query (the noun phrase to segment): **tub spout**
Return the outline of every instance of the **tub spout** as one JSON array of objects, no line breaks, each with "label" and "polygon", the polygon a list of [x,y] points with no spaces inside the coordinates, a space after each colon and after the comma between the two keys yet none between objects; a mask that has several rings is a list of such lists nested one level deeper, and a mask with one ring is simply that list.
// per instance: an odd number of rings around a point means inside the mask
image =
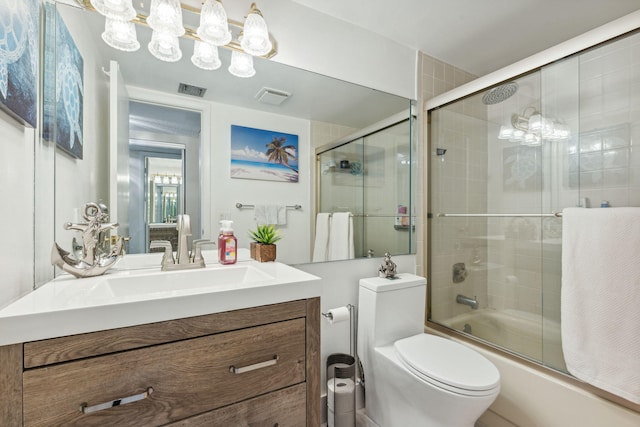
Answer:
[{"label": "tub spout", "polygon": [[478,309],[479,304],[478,303],[477,298],[475,295],[473,298],[458,294],[456,298],[456,302],[460,304],[467,305],[473,309]]}]

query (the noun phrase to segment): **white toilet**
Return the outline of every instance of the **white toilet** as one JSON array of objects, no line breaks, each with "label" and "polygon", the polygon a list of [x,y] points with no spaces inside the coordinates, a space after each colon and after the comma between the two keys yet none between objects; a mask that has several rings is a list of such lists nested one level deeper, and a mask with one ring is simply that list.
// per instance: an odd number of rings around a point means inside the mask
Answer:
[{"label": "white toilet", "polygon": [[482,355],[463,345],[448,339],[424,333],[424,322],[426,290],[426,279],[412,274],[398,274],[395,279],[375,278],[361,279],[359,290],[358,338],[357,351],[364,373],[365,387],[365,406],[368,417],[381,427],[473,427],[475,422],[497,397],[500,389],[500,376],[496,367]]}]

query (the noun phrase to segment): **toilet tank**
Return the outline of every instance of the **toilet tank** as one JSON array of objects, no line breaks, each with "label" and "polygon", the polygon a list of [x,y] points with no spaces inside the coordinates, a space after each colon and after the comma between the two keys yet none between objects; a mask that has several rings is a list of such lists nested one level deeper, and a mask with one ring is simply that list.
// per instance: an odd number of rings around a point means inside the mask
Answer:
[{"label": "toilet tank", "polygon": [[397,340],[424,332],[426,293],[426,278],[411,274],[404,273],[396,275],[396,279],[389,279],[376,277],[361,279],[359,287],[358,344],[376,347],[389,345]]}]

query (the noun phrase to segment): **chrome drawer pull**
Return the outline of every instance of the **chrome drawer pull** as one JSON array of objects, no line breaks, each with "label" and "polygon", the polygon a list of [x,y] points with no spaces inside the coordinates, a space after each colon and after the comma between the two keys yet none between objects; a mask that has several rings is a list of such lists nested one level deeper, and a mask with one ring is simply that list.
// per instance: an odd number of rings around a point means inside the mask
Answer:
[{"label": "chrome drawer pull", "polygon": [[279,355],[274,355],[272,359],[266,361],[243,367],[236,368],[234,365],[230,366],[229,370],[231,373],[238,374],[270,366],[275,365],[279,359]]},{"label": "chrome drawer pull", "polygon": [[95,412],[118,406],[127,404],[142,400],[148,397],[153,393],[153,387],[148,387],[146,391],[142,393],[115,400],[92,406],[88,406],[86,402],[81,404],[80,409],[83,414],[86,414]]}]

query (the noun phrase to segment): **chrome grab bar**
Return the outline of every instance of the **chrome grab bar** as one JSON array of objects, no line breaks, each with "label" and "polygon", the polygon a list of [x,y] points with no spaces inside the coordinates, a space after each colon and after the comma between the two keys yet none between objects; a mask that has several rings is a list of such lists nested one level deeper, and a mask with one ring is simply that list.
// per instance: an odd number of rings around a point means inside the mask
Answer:
[{"label": "chrome grab bar", "polygon": [[270,366],[275,365],[279,359],[279,355],[274,355],[272,359],[254,364],[242,367],[235,367],[234,365],[230,366],[229,371],[234,374],[239,374],[259,369]]},{"label": "chrome grab bar", "polygon": [[530,214],[524,213],[498,213],[492,214],[488,213],[484,214],[480,213],[475,214],[471,213],[467,214],[457,214],[439,213],[434,216],[439,217],[562,217],[562,212],[553,212],[551,213]]},{"label": "chrome grab bar", "polygon": [[148,387],[145,392],[138,394],[126,397],[95,405],[90,406],[85,402],[80,405],[80,410],[83,414],[87,414],[107,409],[114,407],[136,402],[145,399],[150,396],[153,392],[153,387]]}]

